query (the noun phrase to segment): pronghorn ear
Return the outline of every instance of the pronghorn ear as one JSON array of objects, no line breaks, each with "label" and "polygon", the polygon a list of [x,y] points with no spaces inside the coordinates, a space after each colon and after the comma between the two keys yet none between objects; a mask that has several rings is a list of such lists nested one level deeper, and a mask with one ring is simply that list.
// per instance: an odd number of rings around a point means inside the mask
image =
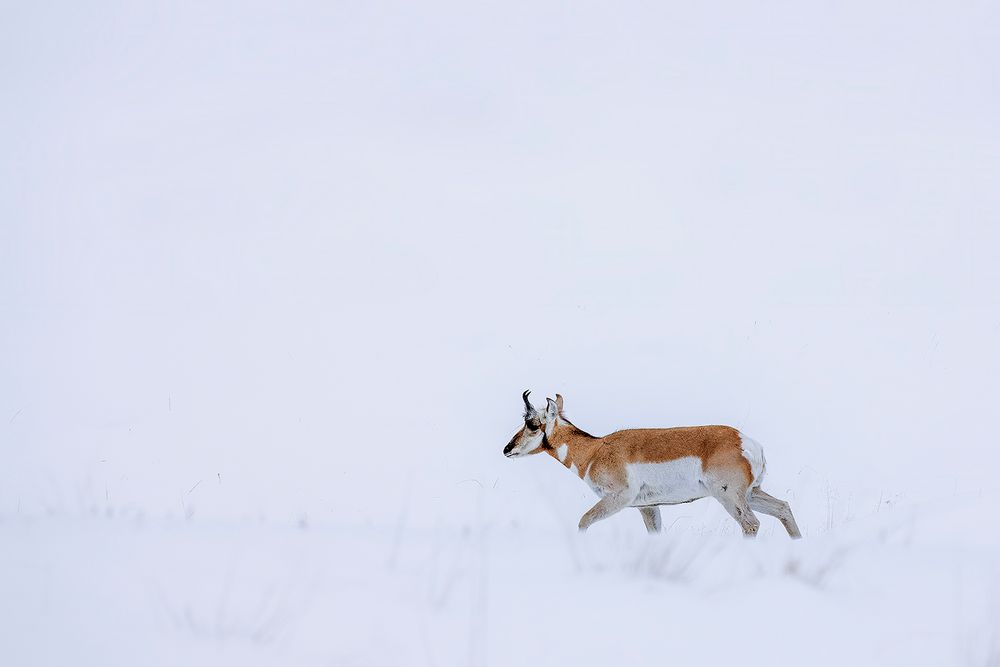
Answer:
[{"label": "pronghorn ear", "polygon": [[564,407],[564,403],[563,398],[558,392],[555,396],[555,400],[557,408],[558,414],[562,415]]},{"label": "pronghorn ear", "polygon": [[558,413],[559,409],[557,403],[550,398],[547,398],[546,416],[547,420],[554,420]]}]

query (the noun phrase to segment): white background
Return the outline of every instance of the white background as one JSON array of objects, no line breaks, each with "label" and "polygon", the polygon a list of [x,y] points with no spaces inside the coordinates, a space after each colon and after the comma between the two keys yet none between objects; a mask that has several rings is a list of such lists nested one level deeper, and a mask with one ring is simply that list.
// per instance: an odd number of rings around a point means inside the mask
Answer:
[{"label": "white background", "polygon": [[[71,655],[89,664],[249,664],[508,664],[531,657],[578,662],[694,656],[767,662],[815,648],[814,661],[981,665],[1000,658],[997,568],[996,507],[1000,212],[1000,13],[991,3],[721,3],[683,4],[172,3],[7,4],[0,15],[0,566],[0,663],[53,665]],[[596,526],[583,541],[571,534],[593,495],[546,456],[512,463],[499,452],[518,428],[523,389],[565,396],[567,416],[587,431],[705,423],[731,423],[765,444],[770,492],[790,499],[807,539],[791,546],[766,517],[757,545],[744,545],[711,500],[663,512],[674,530],[649,542],[629,511]],[[634,560],[677,547],[697,555],[693,582]],[[723,607],[758,645],[716,641]],[[821,582],[797,579],[793,560],[818,570],[834,560]],[[794,630],[794,643],[776,638],[773,613]],[[833,634],[840,652],[816,646]]]}]

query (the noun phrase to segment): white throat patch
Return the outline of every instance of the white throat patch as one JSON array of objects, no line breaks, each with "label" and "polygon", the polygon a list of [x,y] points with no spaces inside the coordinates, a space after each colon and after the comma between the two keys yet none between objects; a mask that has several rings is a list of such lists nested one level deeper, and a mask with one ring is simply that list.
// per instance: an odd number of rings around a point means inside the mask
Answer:
[{"label": "white throat patch", "polygon": [[560,462],[564,462],[568,451],[568,445],[569,444],[565,443],[557,447],[556,453]]}]

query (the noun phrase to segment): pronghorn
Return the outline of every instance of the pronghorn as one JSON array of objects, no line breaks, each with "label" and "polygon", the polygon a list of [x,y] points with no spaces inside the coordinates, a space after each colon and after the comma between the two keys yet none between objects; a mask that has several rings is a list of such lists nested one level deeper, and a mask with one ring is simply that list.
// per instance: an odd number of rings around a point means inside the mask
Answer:
[{"label": "pronghorn", "polygon": [[522,396],[525,405],[524,424],[503,450],[505,457],[514,458],[546,452],[587,483],[601,499],[580,519],[579,528],[583,532],[591,525],[628,507],[638,507],[649,533],[658,532],[662,526],[659,506],[685,503],[709,496],[714,497],[739,524],[747,537],[755,536],[760,524],[753,510],[778,518],[792,538],[801,538],[800,533],[788,503],[769,495],[760,488],[766,467],[763,451],[758,443],[729,426],[708,426],[621,430],[602,437],[595,437],[574,426],[563,414],[563,398],[557,393],[555,401],[548,399],[546,410],[540,414],[531,404],[526,390]]}]

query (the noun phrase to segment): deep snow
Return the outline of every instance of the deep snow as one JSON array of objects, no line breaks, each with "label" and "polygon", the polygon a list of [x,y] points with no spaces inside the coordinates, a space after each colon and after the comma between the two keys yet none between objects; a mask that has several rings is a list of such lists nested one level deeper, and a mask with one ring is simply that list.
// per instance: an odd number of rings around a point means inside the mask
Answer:
[{"label": "deep snow", "polygon": [[0,525],[5,545],[0,564],[6,574],[1,609],[7,665],[93,664],[477,665],[731,662],[753,664],[880,665],[992,665],[1000,658],[997,595],[1000,590],[1000,547],[990,526],[997,496],[947,494],[931,506],[858,497],[851,519],[842,507],[824,508],[820,496],[796,498],[806,538],[793,544],[770,518],[754,543],[739,538],[730,519],[707,501],[665,511],[666,534],[647,538],[638,515],[616,517],[580,538],[568,530],[574,517],[555,510],[546,530],[525,527],[502,511],[500,490],[472,485],[462,524],[416,527],[403,516],[393,526],[153,519],[130,516],[7,518]]}]

